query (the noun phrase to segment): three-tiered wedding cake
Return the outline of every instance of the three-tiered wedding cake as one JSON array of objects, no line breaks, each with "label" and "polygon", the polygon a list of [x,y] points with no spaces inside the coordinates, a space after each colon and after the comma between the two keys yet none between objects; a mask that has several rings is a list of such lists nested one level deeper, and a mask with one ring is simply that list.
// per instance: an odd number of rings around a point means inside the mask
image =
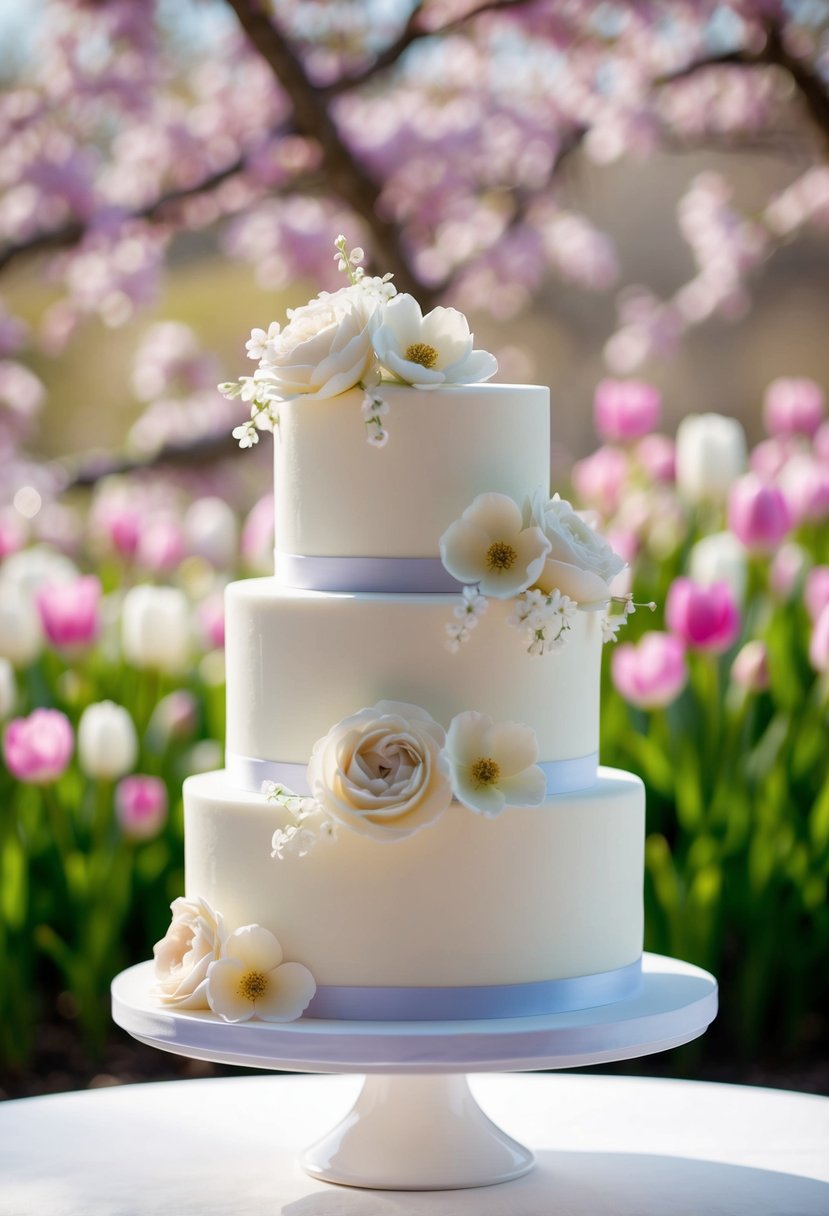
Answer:
[{"label": "three-tiered wedding cake", "polygon": [[[276,576],[233,583],[226,592],[227,748],[226,771],[193,776],[185,784],[186,893],[174,904],[172,929],[156,949],[159,999],[175,1007],[211,1009],[225,1020],[294,1018],[427,1019],[515,1016],[607,1004],[636,990],[642,953],[644,794],[638,777],[598,767],[600,657],[603,640],[622,618],[608,616],[611,580],[622,565],[610,548],[559,497],[549,498],[549,396],[545,387],[474,383],[493,374],[494,359],[474,350],[462,315],[440,308],[423,319],[410,297],[393,295],[389,284],[356,276],[345,291],[321,299],[328,315],[295,313],[287,330],[255,331],[251,344],[262,363],[248,391],[255,422],[275,422]],[[358,337],[394,381],[374,383],[359,359]],[[289,360],[292,378],[311,370],[311,389],[284,391]]]}]

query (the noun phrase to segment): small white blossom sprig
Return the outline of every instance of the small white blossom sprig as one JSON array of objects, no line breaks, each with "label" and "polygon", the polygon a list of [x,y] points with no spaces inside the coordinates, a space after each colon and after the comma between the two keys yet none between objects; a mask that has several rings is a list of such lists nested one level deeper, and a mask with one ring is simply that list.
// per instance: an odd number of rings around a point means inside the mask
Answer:
[{"label": "small white blossom sprig", "polygon": [[370,445],[379,448],[385,446],[388,441],[388,432],[384,426],[383,419],[389,412],[388,403],[374,393],[367,390],[361,408],[362,414],[367,430],[367,440]]},{"label": "small white blossom sprig", "polygon": [[[265,781],[262,786],[262,792],[267,800],[280,806],[293,816],[295,822],[274,832],[271,844],[271,857],[280,861],[290,856],[301,858],[307,856],[320,839],[333,839],[335,835],[335,826],[331,820],[321,814],[321,809],[314,798],[298,795],[280,783]],[[306,826],[311,819],[317,820],[312,826]]]},{"label": "small white blossom sprig", "polygon": [[458,602],[452,610],[456,620],[445,625],[446,647],[451,653],[457,653],[461,645],[471,639],[471,632],[478,624],[481,617],[488,607],[488,599],[481,593],[478,585],[468,585],[463,588]]},{"label": "small white blossom sprig", "polygon": [[523,631],[528,642],[527,652],[532,655],[544,655],[560,649],[566,644],[567,635],[572,628],[572,621],[578,609],[576,602],[556,589],[546,593],[532,587],[514,600],[515,610],[508,622],[511,626]]},{"label": "small white blossom sprig", "polygon": [[624,596],[613,596],[610,601],[611,604],[619,605],[621,610],[617,613],[608,613],[603,616],[601,622],[602,637],[605,644],[617,642],[618,638],[618,632],[627,622],[629,616],[635,613],[637,607],[647,608],[650,612],[655,612],[657,606],[655,602],[651,601],[645,604],[637,604],[633,599],[632,592]]},{"label": "small white blossom sprig", "polygon": [[[250,404],[250,419],[233,429],[232,435],[243,449],[252,447],[258,443],[260,431],[275,431],[279,423],[279,417],[274,393],[271,386],[257,379],[255,374],[254,377],[242,377],[238,381],[221,383],[218,387],[220,392],[228,399],[240,398]],[[255,334],[266,336],[262,330],[253,330],[249,348]]]}]

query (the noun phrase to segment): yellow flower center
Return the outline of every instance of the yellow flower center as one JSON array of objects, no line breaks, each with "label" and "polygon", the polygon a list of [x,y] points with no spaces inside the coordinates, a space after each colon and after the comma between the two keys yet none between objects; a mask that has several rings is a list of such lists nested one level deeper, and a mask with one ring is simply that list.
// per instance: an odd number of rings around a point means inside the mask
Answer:
[{"label": "yellow flower center", "polygon": [[485,757],[477,760],[471,767],[471,774],[476,786],[496,784],[500,776],[500,768],[497,762],[491,758]]},{"label": "yellow flower center", "polygon": [[268,983],[266,975],[257,971],[246,971],[239,982],[239,995],[252,1003],[266,994]]},{"label": "yellow flower center", "polygon": [[410,362],[416,363],[426,368],[431,368],[435,366],[438,358],[438,351],[432,346],[428,344],[418,342],[409,345],[405,353],[404,358]]},{"label": "yellow flower center", "polygon": [[504,541],[494,541],[489,547],[486,554],[486,561],[490,570],[507,571],[512,567],[517,559],[516,550],[508,543]]}]

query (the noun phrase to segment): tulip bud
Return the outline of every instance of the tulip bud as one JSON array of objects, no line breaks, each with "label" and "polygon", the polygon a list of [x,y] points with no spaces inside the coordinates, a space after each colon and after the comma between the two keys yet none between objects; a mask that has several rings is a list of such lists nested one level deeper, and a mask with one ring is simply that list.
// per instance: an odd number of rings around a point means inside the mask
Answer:
[{"label": "tulip bud", "polygon": [[732,488],[728,500],[728,517],[729,527],[747,548],[759,551],[770,551],[776,548],[793,527],[793,520],[791,512],[782,491],[773,483],[767,482],[752,472],[740,478]]},{"label": "tulip bud", "polygon": [[659,421],[661,409],[661,399],[659,391],[653,386],[642,381],[604,379],[597,385],[594,400],[594,421],[598,435],[605,442],[625,442],[640,438],[652,431]]},{"label": "tulip bud", "polygon": [[688,676],[684,645],[680,638],[664,632],[652,631],[643,635],[638,643],[623,643],[613,652],[611,669],[614,685],[625,700],[640,708],[649,709],[665,707],[677,698],[685,686]]},{"label": "tulip bud", "polygon": [[693,503],[705,501],[723,502],[732,483],[746,468],[746,441],[742,426],[736,419],[713,413],[688,416],[680,423],[676,438],[676,473],[678,489],[684,498]]},{"label": "tulip bud", "polygon": [[814,435],[821,423],[824,409],[824,392],[815,381],[805,378],[781,378],[772,382],[766,390],[763,412],[764,423],[769,434],[776,436],[802,434],[810,437]]},{"label": "tulip bud", "polygon": [[194,502],[187,510],[184,521],[184,529],[190,550],[211,562],[217,568],[231,567],[235,563],[238,549],[238,527],[235,513],[223,499],[216,497],[205,497]]},{"label": "tulip bud", "polygon": [[122,776],[132,768],[136,760],[138,747],[135,727],[129,713],[125,708],[109,700],[87,706],[81,717],[78,729],[78,754],[81,767],[90,777],[106,780],[113,780]]},{"label": "tulip bud", "polygon": [[789,459],[779,476],[779,484],[795,522],[800,523],[806,521],[817,522],[823,520],[829,513],[829,467],[805,453],[798,453]]},{"label": "tulip bud", "polygon": [[692,580],[703,587],[708,587],[717,582],[726,582],[730,588],[736,602],[742,603],[745,595],[747,576],[746,549],[732,532],[723,531],[704,537],[692,547],[689,557],[689,573]]},{"label": "tulip bud", "polygon": [[768,652],[764,643],[756,638],[746,643],[737,654],[731,667],[731,677],[735,684],[747,691],[756,692],[765,691],[769,686]]},{"label": "tulip bud", "polygon": [[116,817],[126,838],[136,841],[147,840],[158,834],[167,819],[167,791],[164,782],[153,776],[136,774],[125,778],[117,785],[115,796]]},{"label": "tulip bud", "polygon": [[130,589],[126,594],[122,606],[122,642],[125,658],[135,666],[155,668],[171,673],[181,671],[187,664],[191,639],[189,605],[183,593],[176,588],[140,585]]},{"label": "tulip bud", "polygon": [[607,518],[616,511],[628,473],[628,457],[619,448],[601,447],[589,456],[575,463],[571,475],[576,497],[580,503],[594,508]]},{"label": "tulip bud", "polygon": [[58,779],[68,766],[73,750],[73,733],[68,718],[57,709],[35,709],[27,718],[18,718],[11,721],[6,728],[3,741],[4,758],[9,771],[20,781],[31,784],[48,784]]},{"label": "tulip bud", "polygon": [[829,604],[822,611],[815,623],[810,641],[809,652],[810,663],[816,671],[823,673],[829,672]]},{"label": "tulip bud", "polygon": [[255,504],[245,520],[241,538],[241,553],[247,565],[254,570],[264,573],[272,573],[274,562],[274,495],[266,495]]},{"label": "tulip bud", "polygon": [[43,640],[38,614],[33,610],[30,600],[16,586],[4,583],[0,584],[0,656],[8,660],[17,667],[23,667],[34,661],[41,649]]},{"label": "tulip bud", "polygon": [[703,587],[686,578],[677,578],[670,587],[667,598],[665,613],[669,629],[691,647],[712,653],[720,653],[728,649],[736,639],[740,629],[740,614],[732,592],[727,583],[723,581],[715,583],[708,587]]},{"label": "tulip bud", "polygon": [[36,604],[44,632],[49,641],[58,648],[70,648],[90,645],[97,637],[100,627],[101,584],[96,576],[83,576],[69,582],[47,583],[42,584],[36,594]]},{"label": "tulip bud", "polygon": [[656,483],[674,483],[676,475],[676,451],[674,441],[669,437],[660,433],[653,433],[644,437],[636,446],[636,458],[650,479]]},{"label": "tulip bud", "polygon": [[824,565],[814,567],[809,573],[806,580],[804,592],[804,599],[807,611],[812,621],[816,621],[821,616],[824,609],[829,603],[829,566]]},{"label": "tulip bud", "polygon": [[136,552],[136,559],[139,565],[150,571],[161,573],[172,571],[180,563],[185,553],[184,538],[178,521],[166,515],[159,515],[149,521],[142,529]]}]

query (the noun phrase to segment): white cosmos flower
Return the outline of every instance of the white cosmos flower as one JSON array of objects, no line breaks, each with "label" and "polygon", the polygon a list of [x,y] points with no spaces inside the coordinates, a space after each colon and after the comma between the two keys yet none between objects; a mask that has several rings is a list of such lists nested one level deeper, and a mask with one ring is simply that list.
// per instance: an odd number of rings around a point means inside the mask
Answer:
[{"label": "white cosmos flower", "polygon": [[505,599],[516,595],[537,581],[542,572],[551,544],[538,526],[524,527],[520,510],[514,501],[504,494],[486,493],[479,496],[447,530],[440,539],[440,552],[443,563],[448,572],[462,583],[478,583],[481,595]]},{"label": "white cosmos flower", "polygon": [[316,992],[316,984],[309,970],[298,962],[283,962],[283,951],[278,941],[270,931],[259,925],[248,925],[237,930],[226,941],[221,958],[211,963],[207,970],[207,1000],[212,1011],[227,1022],[242,1022],[254,1017],[270,1022],[286,1022],[298,1019]]},{"label": "white cosmos flower", "polygon": [[512,722],[493,724],[492,719],[475,711],[466,711],[453,718],[447,733],[445,753],[449,763],[453,792],[456,798],[470,809],[490,818],[496,816],[509,806],[520,807],[539,806],[546,798],[546,776],[538,765],[538,745],[534,730],[528,726]]},{"label": "white cosmos flower", "polygon": [[424,317],[416,300],[408,294],[399,294],[382,306],[379,315],[379,325],[373,336],[374,349],[381,365],[397,379],[421,389],[432,389],[444,384],[470,384],[490,379],[497,370],[497,361],[489,352],[473,349],[473,339],[466,317],[456,309],[437,307]]},{"label": "white cosmos flower", "polygon": [[614,552],[610,544],[557,494],[548,501],[543,491],[538,491],[531,502],[531,519],[545,534],[550,547],[538,585],[545,593],[556,589],[584,608],[594,608],[604,605],[610,598],[610,583],[625,566],[624,559]]}]

